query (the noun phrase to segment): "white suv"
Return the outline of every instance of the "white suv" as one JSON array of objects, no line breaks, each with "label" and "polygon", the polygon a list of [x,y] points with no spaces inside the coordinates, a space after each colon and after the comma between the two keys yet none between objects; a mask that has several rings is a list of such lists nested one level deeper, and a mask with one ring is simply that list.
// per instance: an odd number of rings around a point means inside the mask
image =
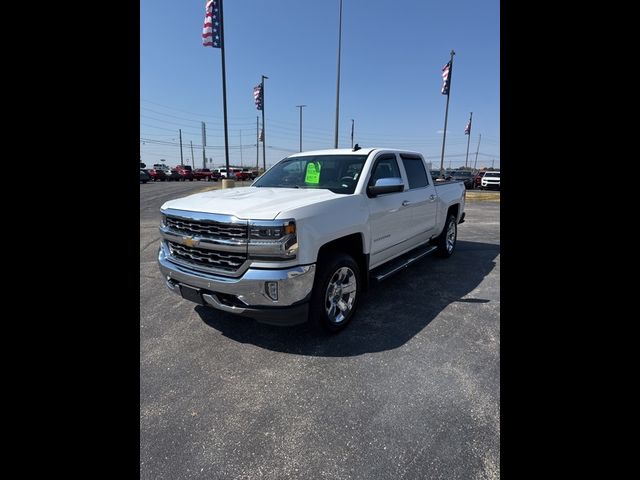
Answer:
[{"label": "white suv", "polygon": [[481,180],[481,186],[480,184],[481,189],[495,189],[500,190],[500,171],[487,171],[484,175]]}]

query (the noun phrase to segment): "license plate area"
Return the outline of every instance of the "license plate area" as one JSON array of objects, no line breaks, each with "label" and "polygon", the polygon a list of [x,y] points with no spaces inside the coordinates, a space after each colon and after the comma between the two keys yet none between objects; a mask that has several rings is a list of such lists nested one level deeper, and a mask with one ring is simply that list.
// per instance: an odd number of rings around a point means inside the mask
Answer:
[{"label": "license plate area", "polygon": [[179,289],[180,287],[180,293],[183,298],[190,301],[201,305],[205,305],[202,295],[199,289],[194,288],[184,285],[180,284]]}]

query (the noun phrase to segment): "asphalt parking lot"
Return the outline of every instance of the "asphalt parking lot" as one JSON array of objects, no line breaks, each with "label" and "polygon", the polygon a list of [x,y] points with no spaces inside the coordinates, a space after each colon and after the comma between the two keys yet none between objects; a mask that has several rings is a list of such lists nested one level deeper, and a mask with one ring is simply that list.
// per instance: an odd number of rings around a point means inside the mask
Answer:
[{"label": "asphalt parking lot", "polygon": [[140,479],[282,479],[499,479],[500,405],[500,202],[475,200],[467,202],[465,223],[459,226],[457,250],[449,260],[429,256],[373,288],[361,299],[359,312],[347,329],[336,336],[315,336],[306,325],[286,328],[271,327],[182,300],[165,287],[157,265],[159,207],[168,200],[218,186],[220,182],[159,182],[140,185]]}]

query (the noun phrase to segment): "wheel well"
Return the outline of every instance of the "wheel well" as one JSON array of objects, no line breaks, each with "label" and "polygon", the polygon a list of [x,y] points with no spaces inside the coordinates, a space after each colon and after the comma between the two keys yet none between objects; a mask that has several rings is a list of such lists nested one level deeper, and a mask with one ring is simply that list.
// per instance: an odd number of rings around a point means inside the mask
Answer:
[{"label": "wheel well", "polygon": [[331,255],[338,253],[344,253],[350,255],[356,262],[360,270],[364,288],[368,287],[368,278],[369,256],[364,254],[364,244],[362,234],[356,233],[332,241],[327,243],[320,248],[317,261],[319,263]]},{"label": "wheel well", "polygon": [[455,205],[450,206],[447,213],[447,217],[451,214],[455,215],[456,221],[458,218],[459,208],[459,204],[455,204]]}]

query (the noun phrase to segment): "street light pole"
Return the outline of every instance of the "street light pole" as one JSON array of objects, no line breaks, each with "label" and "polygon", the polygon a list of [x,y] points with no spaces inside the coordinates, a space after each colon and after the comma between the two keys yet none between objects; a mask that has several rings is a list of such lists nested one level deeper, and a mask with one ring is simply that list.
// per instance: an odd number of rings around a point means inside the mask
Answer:
[{"label": "street light pole", "polygon": [[341,43],[342,21],[342,6],[343,2],[340,0],[339,27],[338,51],[337,62],[337,81],[336,104],[335,131],[334,140],[334,148],[338,149],[338,140],[339,118],[339,108],[340,86],[340,71],[341,49]]},{"label": "street light pole", "polygon": [[306,105],[297,105],[296,107],[300,109],[300,144],[299,151],[302,152],[302,108],[308,106]]},{"label": "street light pole", "polygon": [[269,78],[261,74],[261,81],[262,103],[262,129],[263,137],[262,135],[263,147],[263,171],[266,171],[266,138],[265,115],[265,110],[266,96],[264,90],[264,80]]}]

